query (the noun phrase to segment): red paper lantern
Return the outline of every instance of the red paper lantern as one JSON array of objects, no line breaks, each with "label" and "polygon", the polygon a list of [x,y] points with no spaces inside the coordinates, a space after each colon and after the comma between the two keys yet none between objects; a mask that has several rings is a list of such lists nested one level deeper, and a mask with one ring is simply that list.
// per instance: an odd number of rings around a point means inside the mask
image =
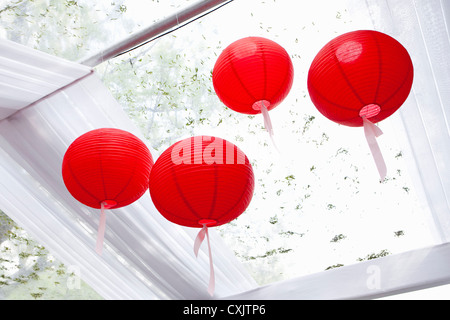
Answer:
[{"label": "red paper lantern", "polygon": [[383,180],[385,173],[385,166],[378,148],[375,137],[382,134],[381,130],[372,124],[387,118],[400,108],[409,95],[413,81],[413,65],[407,50],[396,40],[390,36],[380,32],[368,30],[359,30],[340,35],[328,43],[321,49],[312,62],[308,76],[308,89],[312,101],[317,108],[324,116],[333,121],[346,126],[357,127],[364,126],[366,136],[377,163],[378,168]]},{"label": "red paper lantern", "polygon": [[[241,215],[247,208],[252,198],[254,187],[254,176],[251,164],[245,154],[233,144],[221,138],[206,136],[198,136],[179,141],[164,151],[154,164],[150,176],[149,191],[155,206],[160,213],[168,220],[179,225],[201,229],[195,243],[194,250],[197,256],[198,249],[209,227],[219,226],[229,222]],[[210,293],[214,292],[214,277],[211,259]]]},{"label": "red paper lantern", "polygon": [[97,250],[100,254],[103,237],[105,218],[103,210],[123,207],[132,203],[140,198],[148,188],[149,176],[153,161],[150,151],[141,140],[129,132],[113,128],[103,128],[90,131],[77,138],[68,148],[64,156],[62,164],[62,176],[66,187],[72,196],[80,202],[87,206],[98,209],[102,209],[102,213],[97,244]]},{"label": "red paper lantern", "polygon": [[253,114],[264,113],[266,130],[272,133],[272,129],[268,112],[277,106],[286,98],[293,84],[293,65],[290,56],[283,47],[271,40],[260,37],[248,37],[236,41],[229,45],[219,56],[214,67],[212,77],[214,89],[219,98],[226,106],[235,111],[246,114]]}]

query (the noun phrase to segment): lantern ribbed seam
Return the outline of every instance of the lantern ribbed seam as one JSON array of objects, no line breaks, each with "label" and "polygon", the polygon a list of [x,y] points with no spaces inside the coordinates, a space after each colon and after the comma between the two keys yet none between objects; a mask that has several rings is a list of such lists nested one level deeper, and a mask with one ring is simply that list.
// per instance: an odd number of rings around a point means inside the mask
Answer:
[{"label": "lantern ribbed seam", "polygon": [[[181,220],[185,222],[186,224],[186,225],[191,223],[192,221],[193,220],[181,217],[179,213],[177,214],[176,214],[171,211],[167,209],[164,209],[165,213],[171,216],[172,217],[176,217],[177,220]],[[156,207],[160,207],[161,205],[159,201],[156,198],[154,201],[152,197],[152,200]],[[167,220],[172,221],[170,217],[169,219],[166,215],[163,215]],[[201,228],[201,224],[197,227]],[[200,219],[199,217],[198,219]]]},{"label": "lantern ribbed seam", "polygon": [[382,55],[381,47],[380,46],[377,38],[374,33],[371,33],[372,38],[373,38],[376,45],[377,50],[378,54],[378,67],[379,65],[378,74],[378,78],[377,87],[375,93],[374,101],[371,102],[373,103],[377,103],[378,105],[377,101],[379,90],[381,86],[382,74],[382,66],[383,62]]},{"label": "lantern ribbed seam", "polygon": [[208,217],[209,218],[210,218],[214,211],[216,204],[218,184],[218,176],[217,167],[216,165],[212,165],[214,166],[214,190],[212,202],[210,211]]},{"label": "lantern ribbed seam", "polygon": [[73,171],[71,166],[70,161],[67,164],[67,166],[70,172],[72,180],[73,178],[74,180],[83,191],[85,191],[85,193],[94,199],[99,203],[102,201],[99,199],[87,190],[80,182],[77,178]]},{"label": "lantern ribbed seam", "polygon": [[[169,169],[171,169],[172,176],[175,183],[175,185],[180,196],[187,207],[191,212],[191,213],[199,219],[201,219],[201,218],[198,214],[192,207],[189,203],[187,199],[185,198],[184,194],[181,189],[180,185],[179,185],[177,177],[175,173],[174,167],[173,166]],[[191,137],[190,146],[194,145],[195,141],[194,142],[194,137]]]},{"label": "lantern ribbed seam", "polygon": [[229,209],[227,213],[233,211],[239,204],[242,200],[245,194],[248,189],[248,182],[247,185],[245,185],[237,202]]},{"label": "lantern ribbed seam", "polygon": [[102,186],[104,195],[104,199],[102,200],[100,200],[100,202],[106,200],[111,200],[113,199],[109,199],[107,194],[105,186],[105,182],[103,170],[102,159],[102,152],[101,147],[102,149],[102,143],[99,143],[98,146],[99,157],[100,167],[100,176],[102,180]]},{"label": "lantern ribbed seam", "polygon": [[[399,91],[403,88],[407,81],[410,75],[410,73],[414,70],[410,69],[406,75],[404,79],[398,89],[397,89],[393,92],[391,96],[388,97],[385,101],[380,104],[382,105],[387,104],[389,100],[393,98],[397,93]],[[387,110],[389,110],[388,108]]]},{"label": "lantern ribbed seam", "polygon": [[175,185],[180,196],[187,207],[191,212],[191,213],[199,219],[201,219],[201,218],[198,214],[191,206],[188,201],[185,197],[178,182],[178,180],[175,173],[174,167],[171,167],[171,171]]},{"label": "lantern ribbed seam", "polygon": [[313,90],[314,88],[314,93],[322,99],[328,103],[333,105],[339,108],[351,111],[354,111],[354,109],[349,107],[346,107],[330,100],[325,96],[310,82],[309,85]]},{"label": "lantern ribbed seam", "polygon": [[[133,168],[132,173],[129,178],[129,179],[122,189],[119,191],[113,199],[115,199],[119,198],[120,194],[125,191],[130,183],[133,179],[136,171],[137,164],[137,160],[135,159]],[[106,199],[104,200],[108,200],[110,199]]]},{"label": "lantern ribbed seam", "polygon": [[355,90],[353,86],[345,73],[338,58],[336,54],[336,50],[334,50],[334,52],[333,57],[340,72],[342,76],[351,90],[355,96],[360,102],[363,106],[366,105],[366,104],[358,94]]},{"label": "lantern ribbed seam", "polygon": [[[167,209],[164,209],[166,214],[170,215],[172,217],[176,217],[177,220],[181,220],[185,222],[187,224],[191,223],[192,221],[193,220],[184,218],[178,214],[176,214],[171,211]],[[156,199],[151,198],[156,207],[161,207],[160,202]],[[172,220],[168,218],[167,218],[165,214],[164,216],[170,221]],[[199,227],[201,227],[200,224]]]},{"label": "lantern ribbed seam", "polygon": [[[258,43],[260,47],[259,49],[261,50],[261,55],[263,63],[264,79],[265,79],[263,89],[263,97],[267,98],[266,97],[267,91],[267,83],[268,79],[267,74],[267,69],[265,56],[265,52],[263,48],[262,48],[264,45],[260,43]],[[268,102],[271,103],[271,101]],[[256,102],[255,100],[254,102]]]},{"label": "lantern ribbed seam", "polygon": [[[281,92],[283,91],[286,85],[291,79],[291,78],[287,76],[285,77],[283,82],[280,86],[278,90],[274,95],[274,97],[278,97],[280,93]],[[288,74],[290,68],[288,63],[288,69],[286,70],[286,74]],[[271,110],[270,105],[268,109],[269,110]]]},{"label": "lantern ribbed seam", "polygon": [[256,99],[246,87],[242,81],[233,63],[233,60],[231,59],[231,55],[227,55],[227,58],[230,64],[232,70],[241,86],[251,99],[253,99],[253,101],[256,101]]}]

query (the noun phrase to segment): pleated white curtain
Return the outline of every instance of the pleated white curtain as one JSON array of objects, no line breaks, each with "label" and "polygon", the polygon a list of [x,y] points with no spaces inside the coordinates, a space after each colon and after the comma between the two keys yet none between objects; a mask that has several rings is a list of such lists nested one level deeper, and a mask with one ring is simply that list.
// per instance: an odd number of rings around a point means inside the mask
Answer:
[{"label": "pleated white curtain", "polygon": [[446,0],[367,0],[364,7],[359,9],[368,13],[375,29],[390,34],[399,40],[409,51],[413,60],[415,71],[413,90],[404,108],[400,109],[395,123],[406,135],[404,145],[409,147],[409,155],[412,159],[411,172],[417,187],[421,188],[424,197],[422,202],[430,209],[435,225],[438,236],[442,242],[450,242],[450,128],[449,124],[450,118],[450,2]]},{"label": "pleated white curtain", "polygon": [[[89,68],[49,56],[7,41],[2,40],[0,54],[2,62],[7,56],[13,63],[2,64],[0,74],[11,74],[17,81],[9,85],[7,95],[1,91],[0,106],[7,106],[5,97],[16,98],[15,108],[19,110],[0,121],[0,208],[66,265],[77,269],[81,278],[106,299],[197,299],[210,298],[207,289],[209,278],[209,262],[207,248],[203,246],[197,260],[193,252],[194,239],[198,230],[180,227],[165,220],[154,208],[148,192],[136,202],[126,207],[108,211],[103,256],[96,255],[95,246],[99,215],[99,211],[82,205],[71,196],[66,189],[61,176],[61,165],[63,156],[69,144],[80,135],[95,128],[112,127],[126,130],[144,139],[96,75]],[[211,229],[211,239],[216,277],[215,297],[221,297],[247,290],[256,285],[237,261],[231,251],[223,245],[220,237]],[[29,92],[33,92],[33,99],[21,101],[24,88]],[[64,78],[62,82],[54,83],[57,77]]]},{"label": "pleated white curtain", "polygon": [[385,122],[389,121],[405,151],[404,159],[409,163],[409,171],[422,202],[425,212],[429,212],[438,245],[386,257],[290,280],[259,288],[233,296],[233,299],[284,299],[363,299],[378,298],[436,286],[450,284],[450,271],[448,267],[450,260],[450,112],[450,0],[349,0],[346,6],[360,28],[374,29],[391,35],[403,44],[409,52],[413,61],[415,74],[412,92],[402,108]]}]

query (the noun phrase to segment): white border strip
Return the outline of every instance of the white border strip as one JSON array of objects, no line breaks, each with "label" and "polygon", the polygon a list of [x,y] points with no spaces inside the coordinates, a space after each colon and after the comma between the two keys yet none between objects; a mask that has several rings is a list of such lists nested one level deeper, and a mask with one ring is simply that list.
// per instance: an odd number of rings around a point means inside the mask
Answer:
[{"label": "white border strip", "polygon": [[229,0],[204,0],[189,6],[189,7],[166,18],[144,29],[105,49],[97,53],[92,56],[81,61],[79,63],[87,66],[94,67],[112,58],[116,55],[140,44],[147,40],[159,35],[182,23],[194,18],[199,15]]}]

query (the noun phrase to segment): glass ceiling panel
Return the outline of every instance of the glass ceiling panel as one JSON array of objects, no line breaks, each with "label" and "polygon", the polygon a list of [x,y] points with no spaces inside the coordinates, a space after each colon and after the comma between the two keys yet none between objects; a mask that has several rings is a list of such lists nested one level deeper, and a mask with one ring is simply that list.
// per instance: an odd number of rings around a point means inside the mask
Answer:
[{"label": "glass ceiling panel", "polygon": [[[146,45],[97,66],[96,70],[106,85],[143,133],[152,147],[155,160],[167,147],[181,139],[194,135],[210,135],[222,137],[238,145],[249,156],[255,172],[256,186],[253,200],[246,212],[229,224],[217,228],[223,238],[260,285],[417,248],[437,243],[430,228],[428,211],[419,203],[415,189],[409,177],[406,162],[408,156],[398,141],[394,117],[379,123],[384,133],[378,140],[388,167],[386,182],[380,183],[362,128],[351,128],[337,125],[322,116],[311,103],[306,86],[306,79],[311,60],[324,44],[339,34],[357,29],[371,28],[367,21],[350,16],[345,1],[326,0],[310,1],[288,1],[236,0],[205,17]],[[195,2],[165,1],[102,1],[0,1],[0,36],[75,61],[80,60],[140,29]],[[288,51],[294,64],[295,78],[289,97],[270,113],[274,129],[278,152],[264,129],[262,115],[250,116],[236,113],[223,105],[216,96],[211,81],[211,72],[218,55],[231,42],[246,36],[261,36],[276,41]]]}]

